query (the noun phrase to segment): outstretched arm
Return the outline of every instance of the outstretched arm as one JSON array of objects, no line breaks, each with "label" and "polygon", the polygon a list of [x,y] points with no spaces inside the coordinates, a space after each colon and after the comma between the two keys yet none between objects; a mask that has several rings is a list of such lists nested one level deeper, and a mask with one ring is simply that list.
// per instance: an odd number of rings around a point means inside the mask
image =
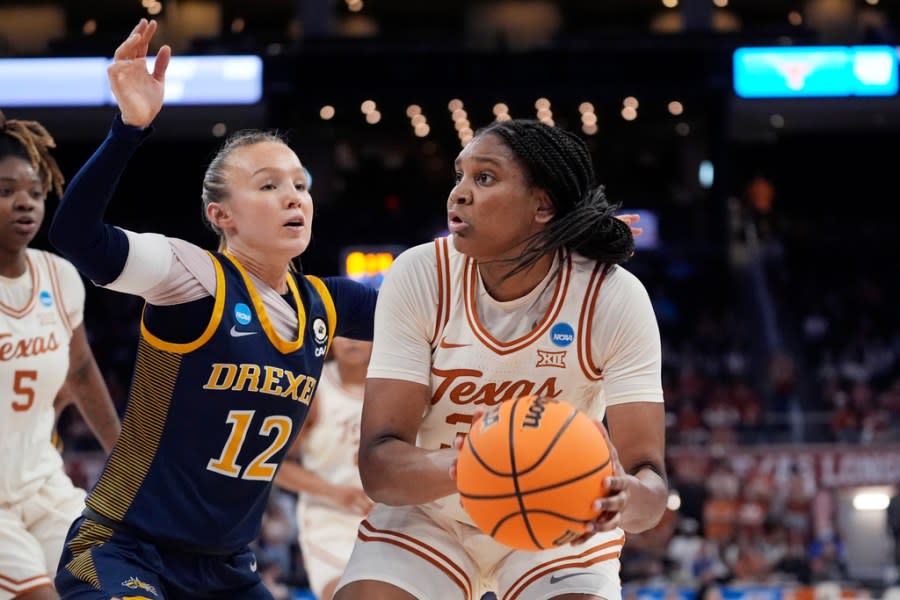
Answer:
[{"label": "outstretched arm", "polygon": [[164,77],[171,51],[165,46],[159,51],[153,74],[146,71],[146,50],[157,26],[155,22],[142,20],[130,36],[117,50],[115,62],[109,68],[110,83],[122,113],[114,122],[109,134],[100,147],[71,181],[53,219],[49,233],[51,243],[85,275],[98,284],[103,285],[114,281],[124,269],[129,249],[128,240],[124,232],[103,222],[103,215],[128,161],[149,132],[147,128],[161,108]]}]

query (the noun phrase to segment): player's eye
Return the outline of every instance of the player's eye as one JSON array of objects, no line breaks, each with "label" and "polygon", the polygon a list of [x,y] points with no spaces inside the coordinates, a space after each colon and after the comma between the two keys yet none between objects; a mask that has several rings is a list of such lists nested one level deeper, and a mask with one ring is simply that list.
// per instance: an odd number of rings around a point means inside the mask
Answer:
[{"label": "player's eye", "polygon": [[493,182],[495,179],[493,175],[489,173],[485,172],[480,172],[476,178],[477,183],[483,185],[487,185]]},{"label": "player's eye", "polygon": [[454,180],[457,185],[463,178],[463,173],[460,171],[455,171],[454,176]]}]

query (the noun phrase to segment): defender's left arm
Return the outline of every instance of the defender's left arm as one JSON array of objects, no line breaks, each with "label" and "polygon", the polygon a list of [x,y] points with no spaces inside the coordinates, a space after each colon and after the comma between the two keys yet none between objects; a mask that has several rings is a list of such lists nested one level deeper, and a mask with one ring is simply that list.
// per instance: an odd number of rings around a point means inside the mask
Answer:
[{"label": "defender's left arm", "polygon": [[120,422],[107,388],[89,345],[83,322],[73,332],[70,344],[70,365],[65,381],[58,395],[75,404],[98,440],[107,453],[111,451],[119,435],[120,429]]}]

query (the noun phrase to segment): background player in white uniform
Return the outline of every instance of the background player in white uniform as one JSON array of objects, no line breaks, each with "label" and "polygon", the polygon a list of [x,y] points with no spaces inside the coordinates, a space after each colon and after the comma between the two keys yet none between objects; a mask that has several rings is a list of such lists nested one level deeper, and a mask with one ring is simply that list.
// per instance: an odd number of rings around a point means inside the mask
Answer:
[{"label": "background player in white uniform", "polygon": [[55,147],[52,137],[35,121],[6,120],[0,112],[0,600],[15,598],[42,600],[58,598],[51,583],[68,528],[84,507],[84,492],[74,487],[65,473],[61,457],[51,441],[56,415],[54,405],[76,404],[106,451],[111,449],[119,433],[119,420],[87,341],[82,320],[85,292],[80,276],[69,262],[51,253],[27,248],[43,222],[46,198],[51,189],[60,196],[63,178],[48,149]]},{"label": "background player in white uniform", "polygon": [[[618,559],[626,531],[644,531],[657,523],[665,510],[664,433],[659,332],[649,298],[642,284],[619,265],[633,253],[633,236],[596,185],[589,150],[578,136],[532,121],[505,121],[488,126],[465,147],[456,161],[457,181],[447,201],[451,237],[411,249],[394,263],[381,289],[361,428],[360,469],[365,489],[378,504],[364,521],[337,594],[337,599],[477,598],[490,588],[503,600],[620,598]],[[598,420],[607,417],[617,474],[607,482],[613,494],[594,503],[604,513],[573,544],[534,553],[511,550],[478,531],[460,508],[452,473],[457,455],[457,436],[466,432],[476,411],[530,392],[565,399]]]},{"label": "background player in white uniform", "polygon": [[357,459],[366,372],[371,354],[371,342],[335,337],[331,350],[333,357],[324,367],[309,415],[290,453],[301,461],[285,461],[276,478],[276,483],[288,490],[298,493],[297,515],[300,547],[311,590],[318,598],[331,599],[338,581],[350,557],[361,519],[372,508],[372,502],[364,492],[360,479]]}]

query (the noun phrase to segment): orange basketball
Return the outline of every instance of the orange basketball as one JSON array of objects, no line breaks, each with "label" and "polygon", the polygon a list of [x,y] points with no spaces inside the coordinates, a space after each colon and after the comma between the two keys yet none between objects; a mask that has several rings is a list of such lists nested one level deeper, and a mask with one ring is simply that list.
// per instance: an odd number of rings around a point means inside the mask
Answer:
[{"label": "orange basketball", "polygon": [[457,466],[457,485],[464,508],[478,527],[501,543],[517,549],[535,551],[567,544],[585,531],[586,524],[599,515],[591,508],[594,500],[607,494],[603,480],[614,473],[606,439],[592,420],[568,403],[548,398],[525,396],[493,407],[474,423],[460,451]]}]

